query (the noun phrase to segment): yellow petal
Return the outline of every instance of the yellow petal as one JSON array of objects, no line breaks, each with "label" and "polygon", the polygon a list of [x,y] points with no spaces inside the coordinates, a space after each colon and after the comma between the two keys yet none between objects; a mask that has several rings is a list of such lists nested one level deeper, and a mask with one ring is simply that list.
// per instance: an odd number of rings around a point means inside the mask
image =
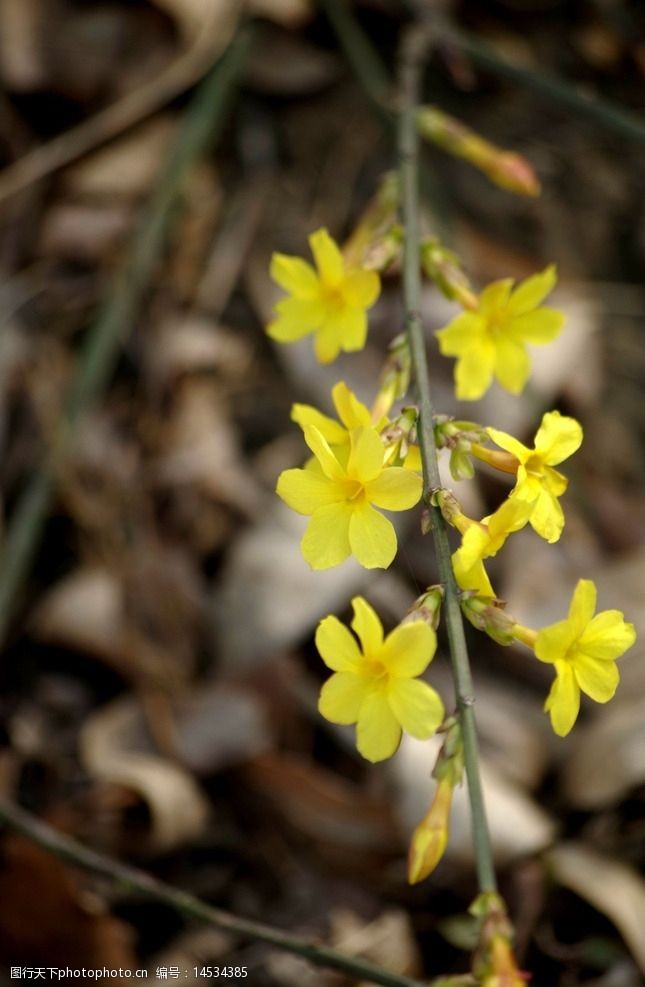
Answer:
[{"label": "yellow petal", "polygon": [[485,551],[484,557],[496,554],[505,542],[508,536],[524,527],[528,521],[533,509],[532,504],[516,497],[510,497],[491,515],[486,519],[489,535],[489,544]]},{"label": "yellow petal", "polygon": [[460,588],[466,590],[474,590],[480,595],[493,597],[495,594],[483,564],[481,560],[476,561],[470,568],[465,569],[459,556],[459,551],[453,555],[453,568],[456,581]]},{"label": "yellow petal", "polygon": [[376,301],[380,293],[380,278],[376,272],[359,269],[347,271],[342,288],[342,292],[345,299],[350,306],[363,309],[369,309]]},{"label": "yellow petal", "polygon": [[422,469],[422,460],[420,446],[414,445],[409,447],[407,454],[404,461],[404,467],[405,469],[420,473]]},{"label": "yellow petal", "polygon": [[474,524],[463,533],[461,546],[453,556],[453,564],[463,573],[467,572],[485,557],[490,543],[490,538],[487,529],[478,524]]},{"label": "yellow petal", "polygon": [[312,516],[301,543],[302,554],[313,570],[322,570],[330,568],[343,562],[351,553],[349,538],[349,527],[351,515],[351,507],[343,502],[318,508]]},{"label": "yellow petal", "polygon": [[561,416],[558,411],[546,413],[543,417],[541,425],[535,437],[535,450],[547,465],[554,466],[571,456],[580,447],[583,437],[583,431],[579,422],[573,418]]},{"label": "yellow petal", "polygon": [[585,655],[577,654],[573,663],[573,670],[580,689],[596,702],[603,703],[609,701],[615,694],[619,681],[619,671],[614,661],[605,661],[589,657]]},{"label": "yellow petal", "polygon": [[597,591],[594,583],[590,580],[580,579],[577,583],[573,594],[569,610],[568,619],[575,637],[580,637],[593,617],[596,605]]},{"label": "yellow petal", "polygon": [[335,674],[322,686],[318,704],[318,711],[330,722],[343,725],[349,725],[357,722],[361,706],[368,693],[365,679],[358,675],[350,672],[340,672]]},{"label": "yellow petal", "polygon": [[350,453],[347,465],[347,476],[364,484],[375,479],[382,472],[385,453],[384,446],[379,434],[373,428],[361,428],[353,430],[350,434]]},{"label": "yellow petal", "polygon": [[312,471],[304,469],[292,469],[281,472],[276,487],[276,494],[293,510],[304,515],[311,515],[318,507],[338,502],[339,498],[337,486],[326,477]]},{"label": "yellow petal", "polygon": [[387,568],[391,563],[396,553],[397,544],[395,531],[391,522],[368,504],[364,503],[356,506],[352,512],[349,524],[349,539],[352,553],[360,564],[366,568]]},{"label": "yellow petal", "polygon": [[371,423],[371,417],[369,409],[357,399],[356,395],[349,389],[345,382],[341,381],[336,384],[332,390],[332,397],[339,419],[348,431],[361,427],[369,427]]},{"label": "yellow petal", "polygon": [[461,356],[473,343],[481,341],[485,331],[485,321],[479,315],[472,313],[462,313],[456,317],[445,327],[436,331],[440,352],[445,356]]},{"label": "yellow petal", "polygon": [[364,655],[372,658],[380,651],[383,641],[383,630],[381,622],[375,611],[364,598],[359,596],[352,599],[352,604],[354,612],[354,617],[351,624],[361,643]]},{"label": "yellow petal", "polygon": [[444,706],[438,694],[426,683],[418,679],[405,678],[392,681],[388,689],[388,696],[390,707],[396,718],[406,732],[417,739],[427,739],[435,733],[444,718]]},{"label": "yellow petal", "polygon": [[526,279],[513,290],[507,306],[508,311],[514,315],[518,316],[537,308],[540,304],[553,289],[557,280],[556,265],[549,265],[545,270]]},{"label": "yellow petal", "polygon": [[318,462],[323,472],[329,479],[337,481],[344,479],[345,473],[340,464],[337,458],[332,451],[327,441],[319,430],[314,425],[304,425],[303,430],[305,441]]},{"label": "yellow petal", "polygon": [[636,639],[636,632],[633,624],[625,622],[622,612],[615,610],[607,610],[597,614],[585,628],[578,641],[578,650],[590,657],[603,660],[612,660],[618,658],[633,645]]},{"label": "yellow petal", "polygon": [[357,747],[362,756],[374,763],[389,758],[397,751],[401,738],[401,728],[389,705],[386,693],[382,690],[375,690],[365,698],[360,709],[357,727]]},{"label": "yellow petal", "polygon": [[575,639],[575,632],[568,620],[564,620],[539,630],[534,649],[536,658],[547,663],[555,663],[562,660]]},{"label": "yellow petal", "polygon": [[580,704],[580,691],[569,663],[559,662],[556,668],[556,678],[545,703],[545,711],[549,712],[553,729],[558,736],[565,737],[570,731],[578,716]]},{"label": "yellow petal", "polygon": [[491,385],[495,363],[495,349],[488,339],[484,339],[480,341],[475,341],[457,362],[455,369],[456,397],[461,400],[477,400],[483,396]]},{"label": "yellow petal", "polygon": [[336,244],[324,227],[309,236],[309,243],[322,281],[329,286],[336,286],[342,281],[344,273],[344,264],[341,252]]},{"label": "yellow petal", "polygon": [[316,298],[319,292],[319,280],[312,266],[300,258],[279,253],[274,253],[271,258],[270,275],[275,282],[288,293],[298,298]]},{"label": "yellow petal", "polygon": [[356,640],[347,627],[340,622],[335,616],[331,615],[320,621],[316,631],[315,640],[316,648],[327,667],[336,672],[356,671],[362,657]]},{"label": "yellow petal", "polygon": [[386,667],[390,675],[396,678],[406,677],[410,678],[415,677],[423,673],[435,654],[437,643],[435,632],[430,626],[423,621],[412,621],[398,626],[388,635],[379,654],[378,658]]},{"label": "yellow petal", "polygon": [[506,307],[511,291],[513,284],[513,279],[508,278],[494,282],[487,286],[482,293],[479,300],[479,310],[483,316],[489,317],[496,314]]},{"label": "yellow petal", "polygon": [[543,481],[546,489],[555,496],[561,496],[566,490],[568,486],[568,479],[551,466],[543,465]]},{"label": "yellow petal", "polygon": [[498,335],[495,346],[496,350],[494,371],[497,379],[503,388],[515,395],[519,395],[522,391],[530,374],[530,360],[525,347],[508,336]]},{"label": "yellow petal", "polygon": [[492,441],[501,448],[515,456],[520,463],[524,463],[531,453],[529,449],[518,440],[509,434],[491,427],[485,429]]},{"label": "yellow petal", "polygon": [[326,315],[324,324],[317,330],[314,341],[314,350],[317,360],[322,364],[327,364],[333,362],[339,354],[341,349],[341,342],[336,325]]},{"label": "yellow petal", "polygon": [[314,425],[330,445],[339,445],[349,441],[349,436],[346,429],[333,419],[312,406],[304,404],[294,403],[291,410],[291,419],[303,428],[307,425]]},{"label": "yellow petal", "polygon": [[545,344],[555,339],[561,331],[565,321],[564,313],[548,308],[540,308],[534,311],[514,317],[507,323],[505,330],[514,340],[535,345]]},{"label": "yellow petal", "polygon": [[342,350],[346,352],[355,352],[363,349],[366,342],[368,323],[365,311],[356,309],[346,309],[336,316],[328,316],[333,323]]},{"label": "yellow petal", "polygon": [[279,321],[284,328],[284,332],[289,332],[296,338],[300,338],[308,332],[316,330],[324,323],[326,316],[326,307],[317,299],[304,299],[289,297],[278,302],[275,306],[275,311]]},{"label": "yellow petal", "polygon": [[365,491],[368,501],[383,509],[395,511],[406,510],[417,504],[420,499],[422,491],[422,480],[420,476],[407,468],[389,467],[384,470],[374,479],[366,483]]},{"label": "yellow petal", "polygon": [[565,522],[565,518],[559,500],[543,488],[534,503],[529,520],[531,525],[538,535],[551,544],[559,541]]}]

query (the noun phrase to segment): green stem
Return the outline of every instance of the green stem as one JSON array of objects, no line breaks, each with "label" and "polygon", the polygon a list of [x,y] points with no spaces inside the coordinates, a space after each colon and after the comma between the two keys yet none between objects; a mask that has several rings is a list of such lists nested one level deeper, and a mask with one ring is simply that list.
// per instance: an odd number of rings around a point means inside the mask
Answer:
[{"label": "green stem", "polygon": [[433,410],[422,319],[420,314],[421,284],[419,257],[419,230],[418,133],[416,123],[416,110],[418,106],[422,57],[427,49],[427,35],[414,31],[404,42],[400,71],[401,103],[399,126],[399,151],[405,233],[403,275],[405,318],[419,398],[419,440],[423,467],[424,501],[432,515],[432,529],[440,578],[445,588],[444,611],[449,641],[457,708],[462,730],[465,766],[472,817],[473,838],[479,885],[482,892],[496,891],[496,882],[479,770],[478,748],[474,712],[474,692],[459,600],[451,562],[451,553],[446,524],[439,509],[431,504],[432,493],[441,486],[433,424]]},{"label": "green stem", "polygon": [[278,949],[297,955],[317,966],[337,970],[354,979],[388,987],[424,987],[421,983],[404,976],[397,975],[361,959],[345,955],[332,948],[311,942],[268,925],[243,918],[206,904],[188,893],[158,880],[149,874],[85,847],[73,839],[59,832],[16,805],[5,800],[0,800],[0,821],[12,830],[23,835],[60,859],[72,865],[102,876],[128,890],[169,906],[185,916],[226,931],[248,940],[263,942]]},{"label": "green stem", "polygon": [[185,120],[147,209],[128,256],[107,300],[87,335],[62,418],[55,431],[52,448],[45,464],[28,482],[14,509],[0,557],[0,643],[4,640],[16,601],[32,566],[55,491],[55,474],[57,465],[68,450],[75,424],[85,409],[103,392],[113,373],[123,340],[130,328],[159,262],[184,178],[190,166],[219,134],[248,53],[251,39],[249,32],[243,30],[200,85],[186,111]]}]

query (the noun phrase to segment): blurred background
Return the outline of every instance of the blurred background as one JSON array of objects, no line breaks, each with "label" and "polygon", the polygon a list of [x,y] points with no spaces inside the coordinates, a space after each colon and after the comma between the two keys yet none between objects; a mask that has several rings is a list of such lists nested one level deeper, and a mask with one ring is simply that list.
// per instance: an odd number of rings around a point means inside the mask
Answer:
[{"label": "blurred background", "polygon": [[[456,800],[448,855],[428,882],[411,889],[405,881],[406,842],[431,800],[433,745],[406,740],[394,760],[373,768],[357,756],[351,730],[333,728],[316,714],[317,693],[325,673],[312,642],[316,624],[328,612],[347,619],[351,594],[365,594],[391,627],[438,573],[414,511],[399,528],[401,552],[388,572],[368,572],[349,562],[332,572],[312,574],[298,551],[303,525],[272,493],[280,470],[302,464],[304,445],[289,416],[293,400],[329,409],[329,387],[342,378],[369,403],[389,340],[402,329],[399,275],[392,269],[371,318],[367,350],[325,368],[315,363],[309,342],[275,349],[262,331],[280,294],[267,277],[271,251],[307,255],[306,235],[322,225],[342,242],[395,159],[390,113],[397,46],[412,6],[393,0],[253,0],[0,0],[0,436],[3,480],[0,567],[0,793],[93,848],[143,868],[221,907],[323,940],[403,974],[429,977],[466,970],[474,931],[464,912],[476,892],[465,795]],[[558,408],[584,424],[585,445],[567,465],[566,527],[559,543],[549,547],[529,530],[514,535],[491,566],[491,578],[518,620],[536,627],[563,618],[578,577],[597,581],[600,609],[618,607],[640,628],[642,638],[621,662],[622,684],[608,707],[587,702],[570,738],[554,738],[542,709],[552,672],[523,651],[471,634],[488,808],[501,885],[516,924],[519,961],[539,987],[637,987],[645,982],[645,761],[644,444],[645,214],[645,10],[637,0],[465,0],[441,5],[441,29],[425,77],[425,97],[493,141],[527,156],[544,186],[540,199],[517,198],[435,148],[425,150],[424,228],[458,251],[475,286],[558,264],[559,284],[552,302],[567,314],[560,340],[535,351],[532,385],[520,400],[493,388],[481,403],[459,407],[460,414],[530,439],[546,409]],[[246,965],[252,987],[348,987],[355,982],[258,945],[192,925],[174,911],[70,869],[25,838],[4,830],[0,845],[0,959],[5,966],[58,966],[181,968],[183,982],[208,983],[193,966]],[[437,410],[453,414],[452,361],[440,358],[432,333],[458,310],[427,286],[424,307]],[[500,503],[508,487],[482,469],[475,481],[454,485],[467,513],[480,518]],[[452,691],[443,644],[429,674],[450,708]]]}]

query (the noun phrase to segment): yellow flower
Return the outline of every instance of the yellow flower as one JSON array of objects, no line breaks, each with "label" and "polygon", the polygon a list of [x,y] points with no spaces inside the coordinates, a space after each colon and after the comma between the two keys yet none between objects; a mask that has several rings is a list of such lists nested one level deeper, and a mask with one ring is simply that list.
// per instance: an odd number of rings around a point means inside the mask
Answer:
[{"label": "yellow flower", "polygon": [[438,783],[433,802],[427,814],[415,830],[412,836],[408,858],[408,883],[416,884],[428,877],[436,868],[443,856],[448,843],[449,833],[449,820],[453,794],[453,786],[448,778],[443,778]]},{"label": "yellow flower", "polygon": [[636,636],[633,624],[625,622],[623,612],[609,609],[594,616],[596,601],[596,587],[592,581],[580,579],[575,589],[567,618],[539,631],[534,644],[535,655],[539,660],[555,665],[556,678],[545,703],[545,711],[549,712],[554,732],[560,736],[568,735],[579,713],[581,691],[597,702],[605,703],[613,697],[619,681],[619,674],[615,661],[634,643]]},{"label": "yellow flower", "polygon": [[510,534],[521,529],[527,522],[532,508],[531,504],[518,499],[509,498],[491,515],[478,522],[471,520],[460,514],[456,525],[462,533],[462,545],[453,555],[452,560],[456,580],[461,589],[475,591],[482,596],[491,596],[495,595],[483,565],[483,559],[496,555]]},{"label": "yellow flower", "polygon": [[272,279],[290,295],[278,302],[275,308],[276,317],[267,327],[267,334],[279,342],[288,343],[296,341],[313,332],[315,336],[314,346],[317,359],[322,363],[333,362],[341,350],[351,352],[364,348],[367,331],[367,310],[375,303],[380,291],[380,279],[376,273],[359,268],[346,269],[341,251],[325,229],[319,229],[308,238],[317,270],[300,258],[277,253],[272,256],[270,271]]},{"label": "yellow flower", "polygon": [[500,447],[513,455],[518,461],[517,482],[511,496],[532,503],[533,508],[528,521],[537,533],[550,543],[558,541],[564,526],[564,515],[558,499],[565,491],[568,485],[568,479],[553,468],[573,454],[581,445],[583,437],[582,427],[575,419],[561,416],[558,411],[546,413],[536,434],[533,449],[529,449],[512,436],[493,428],[487,429],[490,438]]},{"label": "yellow flower", "polygon": [[371,506],[396,511],[409,509],[419,501],[422,489],[422,479],[409,469],[385,465],[386,450],[378,433],[374,428],[357,428],[350,432],[349,454],[345,457],[334,452],[318,428],[306,424],[303,429],[305,440],[317,461],[316,469],[292,469],[284,471],[278,479],[277,493],[292,509],[311,518],[301,544],[303,556],[313,569],[326,569],[341,563],[352,553],[364,568],[386,568],[393,561],[397,546],[395,530],[391,522]]},{"label": "yellow flower", "polygon": [[540,306],[541,301],[550,293],[556,282],[555,266],[551,265],[542,272],[527,279],[513,290],[513,279],[505,279],[492,283],[480,295],[478,310],[461,313],[445,327],[437,331],[440,350],[443,355],[456,357],[455,378],[457,398],[465,400],[478,400],[489,389],[494,375],[503,388],[514,394],[521,393],[530,374],[530,359],[526,349],[526,343],[543,344],[552,340],[560,333],[565,317],[558,311]]},{"label": "yellow flower", "polygon": [[426,739],[433,735],[443,720],[444,710],[440,697],[428,684],[418,679],[433,658],[436,648],[436,635],[430,626],[423,621],[414,621],[400,625],[384,638],[381,622],[374,610],[361,596],[352,600],[354,615],[351,625],[360,642],[361,647],[347,628],[333,615],[321,620],[316,633],[316,645],[324,662],[334,673],[322,688],[319,701],[319,711],[328,721],[344,725],[357,724],[357,747],[362,756],[372,762],[384,760],[395,753],[401,740],[402,730],[419,739]]}]

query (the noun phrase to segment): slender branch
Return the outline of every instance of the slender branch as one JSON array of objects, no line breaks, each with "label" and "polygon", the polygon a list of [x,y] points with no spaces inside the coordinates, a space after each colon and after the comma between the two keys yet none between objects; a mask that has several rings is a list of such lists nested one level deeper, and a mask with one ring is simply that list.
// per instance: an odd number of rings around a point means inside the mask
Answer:
[{"label": "slender branch", "polygon": [[186,112],[185,120],[124,264],[110,294],[92,327],[88,330],[76,375],[72,383],[63,417],[57,429],[47,463],[31,478],[15,506],[0,556],[0,643],[4,639],[16,600],[28,575],[35,556],[55,489],[56,464],[68,449],[74,426],[80,415],[104,390],[114,370],[122,342],[130,327],[154,273],[164,246],[169,225],[187,170],[210,143],[218,137],[249,50],[251,35],[243,29],[197,90]]},{"label": "slender branch", "polygon": [[422,319],[420,313],[421,283],[419,259],[419,228],[418,151],[419,141],[416,123],[416,110],[418,106],[422,57],[427,49],[428,37],[421,28],[407,35],[402,50],[400,77],[402,106],[400,110],[399,149],[404,221],[405,226],[403,272],[405,318],[419,399],[419,441],[423,466],[424,500],[432,514],[432,529],[440,578],[445,588],[444,606],[457,706],[463,736],[464,758],[472,817],[473,837],[480,891],[496,891],[496,881],[479,772],[478,749],[474,713],[474,692],[459,600],[451,562],[451,551],[445,522],[439,510],[430,503],[433,491],[441,486],[433,424],[433,410]]},{"label": "slender branch", "polygon": [[367,961],[346,955],[330,947],[314,943],[265,924],[246,919],[207,904],[188,893],[158,880],[149,874],[85,847],[73,839],[57,831],[31,814],[3,798],[0,802],[0,821],[12,830],[23,835],[60,859],[76,867],[100,875],[130,891],[171,907],[185,916],[229,932],[248,940],[263,942],[278,949],[301,957],[316,966],[337,970],[359,980],[387,987],[424,987],[419,981],[392,973]]}]

